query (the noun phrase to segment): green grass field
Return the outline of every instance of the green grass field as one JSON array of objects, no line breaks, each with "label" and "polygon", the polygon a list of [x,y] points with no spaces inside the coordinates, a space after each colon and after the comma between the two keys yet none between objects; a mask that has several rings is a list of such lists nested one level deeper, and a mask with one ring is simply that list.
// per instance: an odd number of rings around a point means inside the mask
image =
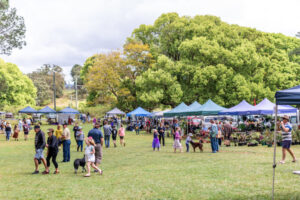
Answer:
[{"label": "green grass field", "polygon": [[[72,140],[71,151],[71,163],[62,163],[62,152],[59,152],[58,160],[61,173],[57,175],[52,174],[54,170],[53,164],[51,163],[51,175],[30,175],[34,170],[33,155],[34,157],[33,132],[31,132],[29,141],[23,141],[23,134],[20,135],[20,141],[12,141],[6,142],[3,134],[0,135],[0,199],[199,199],[270,199],[272,183],[272,148],[264,147],[221,147],[221,153],[211,154],[209,144],[205,144],[204,153],[173,153],[172,144],[172,139],[168,138],[166,147],[162,148],[160,152],[153,152],[151,146],[153,136],[144,134],[137,136],[132,132],[126,132],[126,147],[104,149],[104,158],[101,167],[104,171],[103,177],[93,173],[90,178],[84,178],[82,173],[74,174],[73,165],[74,159],[83,157],[83,153],[75,152],[75,142]],[[276,168],[276,199],[300,199],[300,177],[292,174],[292,170],[300,170],[300,163],[291,163],[291,158],[287,157],[287,163]],[[293,146],[296,156],[300,157],[300,146]],[[88,132],[90,125],[85,125],[83,131]],[[279,147],[277,160],[280,161],[281,151]],[[43,126],[42,128],[45,132],[49,126]],[[41,164],[40,172],[44,170]]]}]

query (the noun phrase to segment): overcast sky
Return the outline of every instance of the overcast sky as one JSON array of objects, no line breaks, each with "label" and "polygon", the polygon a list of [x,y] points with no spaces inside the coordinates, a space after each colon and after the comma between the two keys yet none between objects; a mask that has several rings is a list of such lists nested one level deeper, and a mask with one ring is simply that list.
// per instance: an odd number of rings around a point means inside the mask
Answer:
[{"label": "overcast sky", "polygon": [[21,50],[14,50],[11,56],[0,56],[6,61],[17,64],[24,73],[28,73],[47,63],[62,66],[67,80],[71,80],[70,75],[70,69],[75,64],[83,64],[86,58],[96,53],[106,52],[116,49],[120,49],[131,32],[141,24],[152,24],[163,13],[172,12],[176,12],[182,15],[187,15],[191,16],[208,14],[218,16],[224,21],[233,24],[252,27],[262,31],[280,33],[290,36],[294,36],[300,29],[300,0],[83,0],[11,0],[11,7],[16,7],[18,14],[24,17],[27,30],[26,33],[26,39],[27,45]]}]

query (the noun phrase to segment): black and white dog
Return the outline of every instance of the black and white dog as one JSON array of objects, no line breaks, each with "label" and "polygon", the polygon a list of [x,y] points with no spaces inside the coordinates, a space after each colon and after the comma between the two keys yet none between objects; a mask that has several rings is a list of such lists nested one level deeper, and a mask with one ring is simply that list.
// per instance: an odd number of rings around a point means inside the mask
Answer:
[{"label": "black and white dog", "polygon": [[76,159],[74,162],[74,166],[75,172],[73,173],[77,174],[77,171],[80,165],[82,168],[82,172],[86,171],[85,166],[86,161],[85,163],[85,157],[81,158],[83,159]]}]

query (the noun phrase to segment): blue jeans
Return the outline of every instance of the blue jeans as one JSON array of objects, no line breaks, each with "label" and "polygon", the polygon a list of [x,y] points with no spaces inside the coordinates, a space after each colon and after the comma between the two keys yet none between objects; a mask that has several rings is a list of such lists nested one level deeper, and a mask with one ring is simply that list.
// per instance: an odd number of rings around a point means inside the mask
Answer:
[{"label": "blue jeans", "polygon": [[63,143],[63,162],[69,162],[70,160],[70,147],[71,141],[69,140],[64,140]]},{"label": "blue jeans", "polygon": [[83,141],[79,140],[77,140],[77,150],[78,152],[80,147],[81,151],[82,153],[83,147]]},{"label": "blue jeans", "polygon": [[140,129],[135,129],[136,133],[136,135],[140,135],[139,134]]},{"label": "blue jeans", "polygon": [[186,148],[187,148],[186,152],[189,152],[189,143],[186,143]]},{"label": "blue jeans", "polygon": [[218,145],[218,139],[215,137],[210,137],[211,143],[212,152],[215,153],[219,150]]},{"label": "blue jeans", "polygon": [[10,131],[6,131],[6,140],[8,141],[10,138],[11,132]]},{"label": "blue jeans", "polygon": [[104,138],[105,140],[105,144],[106,148],[109,148],[110,144],[110,135],[105,135]]}]

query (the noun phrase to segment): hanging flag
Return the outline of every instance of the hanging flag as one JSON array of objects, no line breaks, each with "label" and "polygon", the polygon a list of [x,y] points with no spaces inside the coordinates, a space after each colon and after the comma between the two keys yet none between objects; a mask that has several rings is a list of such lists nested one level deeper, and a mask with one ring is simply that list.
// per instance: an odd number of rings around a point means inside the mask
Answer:
[{"label": "hanging flag", "polygon": [[256,99],[254,97],[254,101],[253,105],[256,106]]}]

